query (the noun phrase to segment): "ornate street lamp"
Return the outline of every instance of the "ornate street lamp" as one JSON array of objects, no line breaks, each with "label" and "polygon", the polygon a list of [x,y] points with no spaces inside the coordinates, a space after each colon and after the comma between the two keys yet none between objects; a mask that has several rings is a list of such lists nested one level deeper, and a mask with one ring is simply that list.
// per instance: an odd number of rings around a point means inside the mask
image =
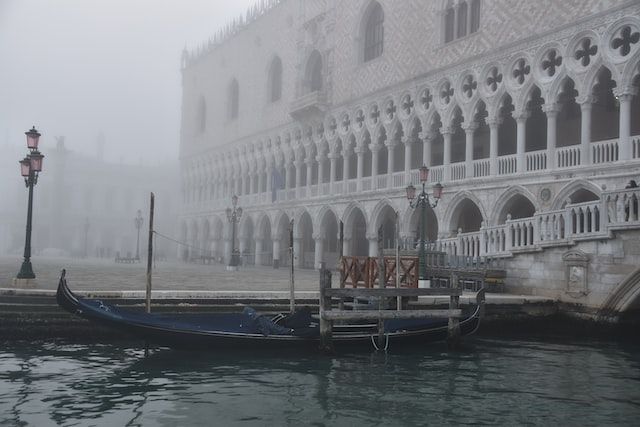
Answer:
[{"label": "ornate street lamp", "polygon": [[19,279],[35,279],[30,259],[31,255],[32,208],[33,202],[33,188],[37,183],[38,176],[42,169],[42,163],[44,156],[38,151],[39,137],[42,135],[33,127],[30,131],[25,132],[27,139],[27,146],[30,151],[26,157],[19,161],[21,168],[21,174],[24,178],[26,186],[29,190],[25,245],[24,252],[24,259],[20,270],[16,277]]},{"label": "ornate street lamp", "polygon": [[143,224],[144,220],[141,214],[141,210],[137,210],[137,216],[134,220],[134,224],[137,230],[137,234],[136,255],[136,260],[140,260],[139,253],[139,244],[140,230]]},{"label": "ornate street lamp", "polygon": [[230,261],[228,267],[235,269],[240,264],[239,252],[236,251],[235,247],[236,225],[239,221],[242,215],[243,211],[241,207],[237,207],[238,199],[237,195],[232,195],[232,208],[226,208],[226,215],[232,227],[232,237],[231,256]]},{"label": "ornate street lamp", "polygon": [[442,195],[443,186],[439,182],[434,185],[433,192],[431,197],[426,191],[426,184],[428,180],[429,170],[424,164],[419,170],[419,175],[422,186],[422,192],[416,197],[416,188],[411,184],[406,187],[406,194],[411,208],[416,208],[420,207],[420,218],[421,222],[419,256],[421,268],[420,275],[420,280],[427,280],[426,257],[425,249],[426,235],[426,211],[427,207],[435,208]]}]

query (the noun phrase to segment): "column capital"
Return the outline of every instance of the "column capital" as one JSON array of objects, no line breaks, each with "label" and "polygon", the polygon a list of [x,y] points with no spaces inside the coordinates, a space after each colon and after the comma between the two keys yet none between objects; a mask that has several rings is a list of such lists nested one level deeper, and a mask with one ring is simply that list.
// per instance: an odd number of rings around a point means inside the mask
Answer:
[{"label": "column capital", "polygon": [[443,136],[446,135],[452,135],[454,132],[452,127],[450,126],[443,126],[440,128],[440,132]]},{"label": "column capital", "polygon": [[383,143],[389,149],[391,149],[397,145],[397,141],[393,139],[389,140],[389,139]]},{"label": "column capital", "polygon": [[542,105],[542,109],[545,114],[549,117],[556,117],[560,110],[560,108],[559,104],[555,103],[546,103]]},{"label": "column capital", "polygon": [[318,153],[315,159],[317,162],[321,162],[325,160],[328,157],[323,153]]},{"label": "column capital", "polygon": [[479,125],[476,121],[473,121],[469,122],[465,122],[461,124],[462,129],[465,130],[466,133],[473,132],[478,129]]},{"label": "column capital", "polygon": [[530,112],[526,110],[522,110],[518,111],[517,110],[512,112],[512,117],[518,122],[523,122],[530,117]]},{"label": "column capital", "polygon": [[431,130],[427,131],[422,131],[418,133],[418,138],[424,141],[425,140],[429,140],[433,139],[436,135],[436,132],[435,132]]},{"label": "column capital", "polygon": [[491,118],[486,118],[485,121],[487,125],[491,128],[495,128],[502,124],[503,120],[502,118],[498,117],[495,117]]},{"label": "column capital", "polygon": [[581,107],[584,105],[589,105],[593,104],[596,100],[595,96],[591,95],[586,95],[582,96],[578,96],[575,100],[577,104],[581,105]]},{"label": "column capital", "polygon": [[637,95],[637,90],[635,86],[628,86],[624,87],[616,88],[613,89],[613,93],[619,101],[630,101],[633,96]]},{"label": "column capital", "polygon": [[412,137],[404,136],[401,138],[401,142],[405,145],[408,145],[414,142],[414,139]]},{"label": "column capital", "polygon": [[293,163],[296,168],[301,168],[304,163],[303,161],[298,159],[297,161],[296,159]]},{"label": "column capital", "polygon": [[369,150],[373,153],[376,153],[381,150],[382,147],[381,144],[376,144],[372,143],[368,145]]},{"label": "column capital", "polygon": [[365,152],[367,147],[363,144],[355,146],[353,151],[358,155],[364,155]]}]

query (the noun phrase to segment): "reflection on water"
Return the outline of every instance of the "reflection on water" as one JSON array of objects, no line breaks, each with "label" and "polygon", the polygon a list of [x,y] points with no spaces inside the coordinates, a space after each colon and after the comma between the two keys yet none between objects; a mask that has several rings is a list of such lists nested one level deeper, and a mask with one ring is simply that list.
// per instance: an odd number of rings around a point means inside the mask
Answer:
[{"label": "reflection on water", "polygon": [[633,425],[640,415],[640,346],[607,342],[593,343],[475,339],[460,353],[448,353],[440,346],[400,353],[347,354],[331,357],[309,354],[293,354],[287,359],[266,355],[191,353],[157,349],[145,360],[144,350],[131,343],[107,345],[83,345],[60,343],[0,343],[0,425],[159,425],[415,425],[506,424]]}]

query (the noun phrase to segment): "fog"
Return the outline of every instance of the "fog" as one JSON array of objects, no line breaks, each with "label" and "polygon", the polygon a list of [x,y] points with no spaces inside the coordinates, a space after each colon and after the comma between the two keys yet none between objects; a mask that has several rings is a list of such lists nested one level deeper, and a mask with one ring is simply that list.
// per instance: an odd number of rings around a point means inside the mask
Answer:
[{"label": "fog", "polygon": [[[184,48],[195,50],[230,21],[245,13],[254,0],[0,0],[0,254],[19,255],[24,248],[24,226],[26,219],[27,192],[17,162],[27,154],[24,132],[34,125],[41,132],[40,151],[45,155],[43,171],[35,188],[33,228],[33,253],[46,254],[59,249],[63,255],[113,257],[118,250],[124,255],[134,250],[137,243],[133,220],[138,209],[142,209],[146,224],[149,191],[155,191],[157,198],[157,230],[173,235],[178,206],[178,157],[181,99],[181,55]],[[169,257],[172,248],[166,247]]]},{"label": "fog", "polygon": [[90,154],[95,153],[97,136],[102,132],[105,137],[105,157],[116,161],[153,163],[177,158],[181,87],[180,78],[180,58],[183,47],[192,49],[206,40],[231,19],[244,13],[254,0],[0,0],[0,141],[5,144],[23,144],[23,133],[34,124],[43,134],[43,150],[54,142],[53,135],[65,135],[67,148]]}]

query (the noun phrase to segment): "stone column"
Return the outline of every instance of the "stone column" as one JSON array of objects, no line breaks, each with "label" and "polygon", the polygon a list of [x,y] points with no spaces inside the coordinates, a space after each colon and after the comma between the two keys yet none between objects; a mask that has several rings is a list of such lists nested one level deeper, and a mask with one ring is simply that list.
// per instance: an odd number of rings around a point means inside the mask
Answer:
[{"label": "stone column", "polygon": [[295,170],[295,185],[296,189],[300,188],[301,186],[302,167],[303,163],[303,162],[298,160],[294,162]]},{"label": "stone column", "polygon": [[347,235],[343,236],[343,255],[346,256],[351,256],[351,236],[347,237]]},{"label": "stone column", "polygon": [[630,160],[632,157],[631,149],[630,132],[631,110],[631,102],[634,94],[626,90],[624,93],[616,94],[618,98],[620,107],[619,110],[620,117],[619,118],[619,160],[624,161]]},{"label": "stone column", "polygon": [[264,182],[264,171],[259,171],[258,174],[258,184],[257,193],[261,193],[263,192]]},{"label": "stone column", "polygon": [[[412,150],[412,139],[408,137],[403,137],[402,142],[404,144],[405,148],[404,169],[405,173],[409,178],[411,170]],[[407,181],[408,183],[408,178]]]},{"label": "stone column", "polygon": [[547,170],[553,170],[556,168],[556,162],[557,118],[559,111],[558,105],[554,103],[550,104],[544,104],[543,109],[547,118]]},{"label": "stone column", "polygon": [[280,239],[272,236],[272,247],[273,255],[272,253],[273,258],[273,262],[274,266],[279,265],[280,261]]},{"label": "stone column", "polygon": [[580,103],[581,113],[581,164],[588,165],[592,163],[593,161],[591,154],[591,124],[593,99],[590,97],[585,97],[587,98]]},{"label": "stone column", "polygon": [[378,242],[377,233],[374,237],[367,235],[368,245],[369,246],[368,251],[368,256],[371,257],[377,257],[378,255]]},{"label": "stone column", "polygon": [[453,131],[450,127],[444,127],[444,125],[441,129],[441,133],[443,136],[444,143],[443,152],[443,163],[444,175],[443,180],[448,183],[451,179],[451,169],[450,165],[451,161],[451,143]]},{"label": "stone column", "polygon": [[498,173],[498,151],[499,129],[500,119],[487,119],[487,124],[490,130],[490,155],[489,153],[490,161],[490,175],[495,177]]},{"label": "stone column", "polygon": [[307,158],[305,162],[306,164],[306,171],[307,187],[311,187],[313,183],[313,158]]},{"label": "stone column", "polygon": [[395,141],[387,140],[389,141],[384,144],[387,148],[388,152],[387,171],[388,175],[392,175],[394,171],[395,157],[395,149],[396,143]]},{"label": "stone column", "polygon": [[357,187],[358,191],[362,191],[362,181],[364,170],[364,161],[365,147],[361,145],[354,148],[357,155]]},{"label": "stone column", "polygon": [[381,149],[381,148],[379,144],[369,144],[369,148],[372,154],[372,158],[371,171],[372,178],[378,175],[379,150]]},{"label": "stone column", "polygon": [[323,246],[324,240],[322,236],[316,236],[318,235],[314,236],[315,247],[314,256],[314,265],[316,269],[319,269],[324,258],[324,248]]},{"label": "stone column", "polygon": [[302,267],[303,261],[303,254],[301,253],[302,243],[302,239],[299,237],[294,237],[293,243],[294,259],[294,265],[297,267]]},{"label": "stone column", "polygon": [[477,122],[471,122],[464,125],[463,128],[465,131],[465,174],[466,178],[474,178],[473,161],[473,155],[474,133],[478,126]]},{"label": "stone column", "polygon": [[261,265],[262,261],[263,241],[263,239],[259,238],[261,239],[255,239],[255,249],[254,264],[257,266]]},{"label": "stone column", "polygon": [[431,167],[431,144],[434,137],[433,132],[424,132],[419,136],[422,140],[423,146],[423,151],[422,164],[428,167]]},{"label": "stone column", "polygon": [[529,113],[525,111],[526,112],[513,113],[513,116],[516,121],[517,125],[517,173],[524,173],[526,168],[526,155],[525,151],[526,147],[526,121],[529,116]]},{"label": "stone column", "polygon": [[337,156],[334,152],[329,154],[330,164],[330,172],[329,181],[331,185],[335,182],[336,174],[337,160]]},{"label": "stone column", "polygon": [[256,192],[255,189],[255,174],[252,173],[248,175],[249,181],[249,194],[253,194]]},{"label": "stone column", "polygon": [[[317,181],[319,188],[323,182],[324,178],[324,162],[326,158],[323,154],[319,154],[316,156],[316,160],[318,165],[318,177]],[[320,194],[320,188],[317,193]]]},{"label": "stone column", "polygon": [[290,183],[290,169],[289,165],[285,162],[284,168],[285,174],[284,178],[285,182],[285,189],[289,189],[291,188]]},{"label": "stone column", "polygon": [[231,257],[231,237],[225,237],[224,242],[224,260],[225,264],[229,264]]},{"label": "stone column", "polygon": [[[343,162],[343,182],[345,182],[350,179],[349,178],[350,171],[349,150],[350,149],[346,148],[342,150]],[[346,191],[346,187],[345,189],[342,191]]]},{"label": "stone column", "polygon": [[274,165],[272,164],[268,164],[266,170],[266,192],[271,192],[273,188],[273,173]]}]

